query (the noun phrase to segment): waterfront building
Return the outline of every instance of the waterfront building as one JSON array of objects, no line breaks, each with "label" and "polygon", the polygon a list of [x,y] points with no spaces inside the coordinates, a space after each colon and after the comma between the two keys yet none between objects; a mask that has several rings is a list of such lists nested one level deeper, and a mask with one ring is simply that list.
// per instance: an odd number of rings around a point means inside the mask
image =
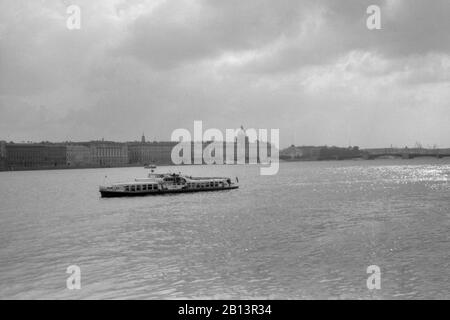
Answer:
[{"label": "waterfront building", "polygon": [[6,170],[6,142],[4,141],[0,141],[0,171]]},{"label": "waterfront building", "polygon": [[123,143],[114,142],[106,141],[93,141],[89,143],[92,160],[93,165],[101,167],[118,167],[127,165],[129,161],[128,152],[128,148],[127,144]]},{"label": "waterfront building", "polygon": [[[234,142],[217,142],[223,145],[223,152],[222,150],[224,164],[232,164],[243,163],[247,164],[266,163],[269,161],[271,154],[270,143],[265,142],[257,140],[253,142],[248,141],[250,140],[246,136],[242,147],[237,140],[236,138]],[[210,141],[203,144],[203,151],[206,146],[212,142]],[[266,149],[265,154],[262,154],[262,148],[265,144]],[[246,148],[243,150],[239,148]],[[231,154],[227,155],[229,151]]]},{"label": "waterfront building", "polygon": [[178,142],[165,141],[167,142],[145,142],[145,138],[143,135],[142,142],[132,142],[128,143],[128,153],[129,163],[138,165],[153,164],[173,164],[171,158],[171,153],[173,148]]},{"label": "waterfront building", "polygon": [[[128,155],[129,163],[134,165],[161,164],[171,165],[173,164],[171,156],[172,150],[179,142],[170,141],[160,142],[146,142],[145,134],[143,134],[140,142],[128,142]],[[253,142],[249,142],[249,138],[245,135],[245,131],[241,127],[241,131],[237,133],[246,136],[244,141],[245,151],[243,155],[246,163],[250,163],[249,158],[251,155],[254,162],[260,162],[260,157],[259,149],[261,142],[257,141]],[[201,143],[201,153],[195,152],[197,142],[191,142],[190,145],[190,151],[191,157],[190,164],[205,164],[203,157],[203,153],[206,147],[214,141],[205,141],[197,143]],[[236,138],[233,142],[216,141],[223,146],[222,154],[223,158],[222,163],[226,163],[227,148],[233,151],[234,157],[230,156],[231,160],[230,163],[237,163],[238,155],[238,142]],[[269,158],[271,152],[269,143],[265,142],[267,146],[267,155]],[[215,157],[215,151],[212,151],[212,156]]]},{"label": "waterfront building", "polygon": [[4,141],[0,141],[0,158],[6,158],[6,142]]},{"label": "waterfront building", "polygon": [[49,168],[66,167],[66,146],[59,144],[33,143],[9,143],[5,145],[6,153],[6,168],[12,170],[20,169],[43,168]]},{"label": "waterfront building", "polygon": [[68,167],[91,167],[95,165],[93,158],[93,149],[90,148],[89,144],[67,144],[67,150],[66,159]]}]

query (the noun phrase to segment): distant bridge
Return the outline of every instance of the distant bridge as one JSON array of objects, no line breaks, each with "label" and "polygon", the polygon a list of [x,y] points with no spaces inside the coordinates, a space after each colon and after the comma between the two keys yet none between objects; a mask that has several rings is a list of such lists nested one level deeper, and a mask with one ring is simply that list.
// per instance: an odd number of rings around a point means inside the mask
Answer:
[{"label": "distant bridge", "polygon": [[435,157],[437,158],[450,157],[450,149],[436,149],[414,148],[379,148],[375,149],[366,149],[362,150],[362,155],[364,159],[373,159],[381,157],[385,157],[389,156],[393,157],[397,157],[405,159],[409,159],[419,157]]}]

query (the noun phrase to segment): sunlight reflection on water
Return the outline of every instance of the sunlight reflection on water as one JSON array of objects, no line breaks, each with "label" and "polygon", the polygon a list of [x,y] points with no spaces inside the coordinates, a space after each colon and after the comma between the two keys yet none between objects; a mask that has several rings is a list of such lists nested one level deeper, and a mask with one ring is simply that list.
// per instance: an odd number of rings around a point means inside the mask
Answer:
[{"label": "sunlight reflection on water", "polygon": [[[125,299],[140,298],[328,298],[398,298],[450,298],[449,180],[450,162],[445,159],[420,159],[416,160],[385,160],[283,163],[277,176],[260,176],[257,166],[189,166],[170,169],[194,175],[212,175],[239,176],[241,188],[233,191],[115,199],[100,199],[97,189],[106,174],[112,182],[146,175],[143,168],[126,168],[15,172],[0,172],[0,298],[93,298]],[[73,264],[80,265],[82,272],[82,290],[74,291],[65,289],[66,267]],[[374,263],[382,268],[382,289],[374,292],[366,288],[366,267]]]}]

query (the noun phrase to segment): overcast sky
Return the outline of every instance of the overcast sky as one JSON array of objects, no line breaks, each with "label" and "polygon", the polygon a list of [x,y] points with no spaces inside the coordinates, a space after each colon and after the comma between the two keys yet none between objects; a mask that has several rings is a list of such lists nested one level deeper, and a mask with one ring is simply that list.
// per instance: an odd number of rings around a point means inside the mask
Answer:
[{"label": "overcast sky", "polygon": [[[357,145],[365,147],[414,145],[417,141],[425,145],[450,146],[450,0],[337,1],[333,0],[167,0],[145,1],[106,0],[34,1],[0,0],[0,140],[51,141],[104,139],[122,141],[139,139],[144,130],[148,140],[169,140],[173,129],[186,128],[193,131],[193,120],[202,120],[205,128],[237,128],[242,125],[247,128],[280,128],[280,145]],[[366,9],[371,3],[381,6],[382,30],[368,30]],[[66,9],[71,3],[81,7],[81,30],[68,30]]]}]

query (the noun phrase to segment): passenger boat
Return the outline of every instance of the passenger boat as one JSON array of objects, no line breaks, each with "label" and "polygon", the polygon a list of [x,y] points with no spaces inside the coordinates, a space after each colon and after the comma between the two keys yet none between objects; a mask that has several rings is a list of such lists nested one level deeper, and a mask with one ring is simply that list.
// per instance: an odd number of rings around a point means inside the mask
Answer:
[{"label": "passenger boat", "polygon": [[156,195],[171,193],[200,192],[201,191],[215,191],[237,189],[238,187],[236,177],[236,183],[231,181],[231,179],[226,177],[195,177],[172,173],[165,173],[161,174],[151,172],[147,178],[136,178],[134,181],[121,183],[117,183],[105,186],[100,186],[99,189],[102,197],[116,197],[133,196]]}]

